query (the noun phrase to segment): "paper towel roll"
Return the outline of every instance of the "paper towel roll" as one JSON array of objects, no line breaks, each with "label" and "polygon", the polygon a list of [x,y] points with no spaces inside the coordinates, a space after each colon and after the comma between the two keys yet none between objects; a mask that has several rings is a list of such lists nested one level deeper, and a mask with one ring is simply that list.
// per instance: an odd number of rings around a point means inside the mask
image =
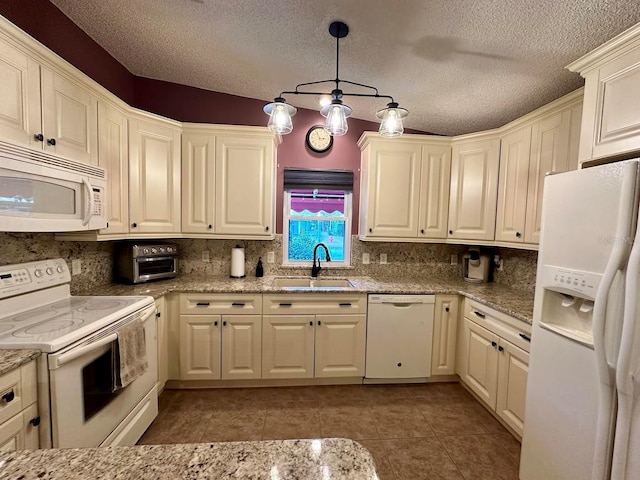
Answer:
[{"label": "paper towel roll", "polygon": [[245,277],[245,256],[244,249],[240,245],[236,245],[236,247],[232,249],[231,260],[231,278],[241,278]]}]

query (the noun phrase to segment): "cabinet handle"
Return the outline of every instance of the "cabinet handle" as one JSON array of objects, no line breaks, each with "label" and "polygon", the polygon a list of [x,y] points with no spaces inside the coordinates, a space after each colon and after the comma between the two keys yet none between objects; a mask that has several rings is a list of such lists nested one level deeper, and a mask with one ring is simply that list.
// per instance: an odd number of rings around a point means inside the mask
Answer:
[{"label": "cabinet handle", "polygon": [[156,313],[156,318],[160,318],[161,317],[161,313],[159,312]]},{"label": "cabinet handle", "polygon": [[310,321],[309,324],[311,326],[313,326],[313,321]]},{"label": "cabinet handle", "polygon": [[342,307],[350,307],[352,304],[350,302],[346,302],[344,303],[340,303],[339,306]]},{"label": "cabinet handle", "polygon": [[210,304],[210,302],[200,302],[196,303],[196,306],[209,306]]},{"label": "cabinet handle", "polygon": [[209,224],[207,228],[210,229],[214,228],[213,227],[212,224]]},{"label": "cabinet handle", "polygon": [[279,306],[282,307],[291,307],[292,305],[292,303],[279,303]]},{"label": "cabinet handle", "polygon": [[522,235],[520,232],[516,232],[516,237],[520,238]]},{"label": "cabinet handle", "polygon": [[401,367],[402,365],[402,363],[400,362],[396,364],[398,365],[396,366]]},{"label": "cabinet handle", "polygon": [[47,143],[51,146],[55,146],[56,145],[56,141],[55,138],[49,138],[51,139],[47,139]]},{"label": "cabinet handle", "polygon": [[531,337],[523,333],[520,333],[519,336],[524,340],[528,342],[531,342]]},{"label": "cabinet handle", "polygon": [[321,326],[322,324],[320,320],[318,320],[317,323],[318,326]]},{"label": "cabinet handle", "polygon": [[502,352],[504,351],[504,347],[500,346],[498,346],[498,350],[501,352]]},{"label": "cabinet handle", "polygon": [[214,326],[218,326],[218,321],[214,321]]},{"label": "cabinet handle", "polygon": [[474,314],[480,318],[484,319],[486,316],[486,315],[477,311],[474,311]]},{"label": "cabinet handle", "polygon": [[222,323],[223,326],[226,326],[227,324],[226,320],[225,322],[224,320]]},{"label": "cabinet handle", "polygon": [[245,303],[243,302],[234,302],[233,304],[232,302],[232,307],[244,307],[245,305]]},{"label": "cabinet handle", "polygon": [[447,314],[450,310],[450,308],[449,307],[445,307],[445,312],[447,312]]},{"label": "cabinet handle", "polygon": [[449,230],[449,235],[453,235],[453,230]]},{"label": "cabinet handle", "polygon": [[43,142],[44,141],[44,137],[42,133],[37,133],[39,134],[34,134],[34,139],[37,141]]},{"label": "cabinet handle", "polygon": [[421,234],[424,234],[425,232],[424,228],[423,230],[422,228],[420,231]]},{"label": "cabinet handle", "polygon": [[41,417],[37,416],[33,418],[28,422],[33,426],[35,427],[39,426],[40,422],[40,418]]},{"label": "cabinet handle", "polygon": [[9,403],[14,400],[15,396],[15,394],[13,390],[12,390],[1,396],[3,397],[1,397],[4,402]]},{"label": "cabinet handle", "polygon": [[372,230],[374,229],[370,228],[369,229],[369,233],[372,233]]},{"label": "cabinet handle", "polygon": [[266,226],[265,228],[265,232],[266,230],[268,233],[269,229],[269,226]]},{"label": "cabinet handle", "polygon": [[496,348],[497,347],[497,343],[494,341],[492,341],[491,344],[493,348]]},{"label": "cabinet handle", "polygon": [[132,228],[136,228],[137,227],[137,223],[133,222],[135,223],[132,223]]}]

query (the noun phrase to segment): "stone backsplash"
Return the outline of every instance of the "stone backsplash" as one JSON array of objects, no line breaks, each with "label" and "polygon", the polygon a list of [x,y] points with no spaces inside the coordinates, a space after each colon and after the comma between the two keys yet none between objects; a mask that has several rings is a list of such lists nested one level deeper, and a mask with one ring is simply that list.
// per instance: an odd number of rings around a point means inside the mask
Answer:
[{"label": "stone backsplash", "polygon": [[[468,250],[466,246],[438,244],[370,242],[362,242],[354,236],[352,246],[353,267],[338,268],[323,264],[322,276],[355,276],[421,278],[462,275],[462,255]],[[0,233],[0,265],[12,264],[61,257],[71,266],[71,259],[80,259],[82,263],[82,274],[72,276],[72,288],[90,287],[111,283],[114,275],[113,266],[114,242],[91,242],[57,241],[51,233]],[[253,277],[258,258],[262,257],[265,275],[307,275],[310,271],[310,267],[282,267],[282,235],[277,235],[274,241],[246,241],[189,239],[167,240],[179,244],[179,269],[181,274],[214,275],[230,275],[231,251],[237,243],[245,247],[246,275]],[[537,252],[503,248],[490,248],[487,253],[499,253],[504,260],[504,271],[494,271],[494,283],[532,292],[535,285]],[[275,263],[269,265],[266,261],[268,252],[275,252]],[[362,253],[370,253],[370,265],[362,264]],[[202,253],[209,250],[210,262],[202,262]],[[387,264],[379,264],[381,253],[387,254]],[[458,265],[451,265],[451,255],[458,255]]]}]

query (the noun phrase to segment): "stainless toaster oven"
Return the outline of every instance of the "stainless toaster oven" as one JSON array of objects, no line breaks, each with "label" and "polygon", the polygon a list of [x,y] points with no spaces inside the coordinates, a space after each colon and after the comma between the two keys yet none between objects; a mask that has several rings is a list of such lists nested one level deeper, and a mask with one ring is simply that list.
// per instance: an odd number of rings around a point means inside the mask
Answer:
[{"label": "stainless toaster oven", "polygon": [[117,246],[116,251],[116,277],[118,281],[135,284],[156,280],[175,277],[177,273],[178,261],[178,250],[176,244],[161,243],[122,243]]}]

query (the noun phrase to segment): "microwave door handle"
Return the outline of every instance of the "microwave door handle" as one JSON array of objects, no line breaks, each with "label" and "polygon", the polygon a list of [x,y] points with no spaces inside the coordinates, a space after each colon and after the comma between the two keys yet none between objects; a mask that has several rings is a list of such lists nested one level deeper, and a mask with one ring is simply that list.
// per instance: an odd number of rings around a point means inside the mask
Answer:
[{"label": "microwave door handle", "polygon": [[86,193],[87,202],[87,207],[84,214],[82,224],[83,226],[87,226],[93,215],[94,206],[94,202],[92,192],[92,187],[90,183],[87,179],[83,177],[82,179],[82,183]]}]

